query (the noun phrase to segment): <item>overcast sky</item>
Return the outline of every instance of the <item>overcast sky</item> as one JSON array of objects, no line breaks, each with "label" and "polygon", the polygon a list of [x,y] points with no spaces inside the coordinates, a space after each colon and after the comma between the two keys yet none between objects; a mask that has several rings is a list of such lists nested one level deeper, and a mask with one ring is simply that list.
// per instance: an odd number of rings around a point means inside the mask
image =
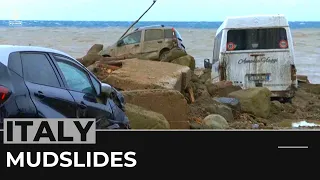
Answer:
[{"label": "overcast sky", "polygon": [[[255,14],[285,14],[289,21],[320,21],[320,15],[319,10],[320,4],[320,0],[158,0],[153,7],[143,18],[142,21],[223,21],[226,16],[237,16]],[[21,20],[68,20],[123,21],[134,21],[152,4],[152,0],[0,0],[0,19],[3,20],[15,19],[16,15]]]}]

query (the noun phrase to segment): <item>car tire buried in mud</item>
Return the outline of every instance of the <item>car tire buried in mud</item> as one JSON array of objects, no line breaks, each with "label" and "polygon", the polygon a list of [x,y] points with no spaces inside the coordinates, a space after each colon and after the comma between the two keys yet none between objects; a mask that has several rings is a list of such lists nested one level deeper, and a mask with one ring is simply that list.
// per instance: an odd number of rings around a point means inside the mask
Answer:
[{"label": "car tire buried in mud", "polygon": [[165,62],[167,61],[168,53],[169,55],[169,50],[165,49],[166,50],[162,50],[160,53],[159,58],[160,61]]}]

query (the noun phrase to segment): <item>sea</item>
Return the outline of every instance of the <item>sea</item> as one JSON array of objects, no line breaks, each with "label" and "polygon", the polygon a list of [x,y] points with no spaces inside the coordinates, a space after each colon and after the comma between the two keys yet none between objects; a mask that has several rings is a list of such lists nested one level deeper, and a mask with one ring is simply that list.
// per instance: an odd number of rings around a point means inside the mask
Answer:
[{"label": "sea", "polygon": [[[76,58],[83,57],[93,44],[102,44],[106,46],[113,44],[133,22],[129,21],[50,21],[39,21],[35,20],[21,21],[21,25],[10,25],[9,20],[0,20],[0,44],[23,45],[42,46],[57,49],[65,52]],[[320,84],[320,22],[297,22],[293,21],[289,22],[292,32],[294,42],[296,65],[298,74],[307,75],[311,83]],[[222,22],[161,22],[145,22],[141,21],[134,26],[136,27],[158,25],[173,26],[179,31],[183,39],[184,44],[188,53],[196,58],[196,67],[203,67],[203,60],[206,58],[212,59],[213,42],[216,30],[220,26]]]}]

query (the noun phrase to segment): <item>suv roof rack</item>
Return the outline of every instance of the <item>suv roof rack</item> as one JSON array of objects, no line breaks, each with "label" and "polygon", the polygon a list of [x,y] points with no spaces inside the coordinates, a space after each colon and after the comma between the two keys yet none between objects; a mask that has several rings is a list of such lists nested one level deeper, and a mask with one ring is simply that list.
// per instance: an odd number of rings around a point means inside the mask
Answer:
[{"label": "suv roof rack", "polygon": [[163,25],[151,25],[149,26],[145,26],[136,28],[135,31],[142,29],[150,28],[157,27],[166,27]]}]

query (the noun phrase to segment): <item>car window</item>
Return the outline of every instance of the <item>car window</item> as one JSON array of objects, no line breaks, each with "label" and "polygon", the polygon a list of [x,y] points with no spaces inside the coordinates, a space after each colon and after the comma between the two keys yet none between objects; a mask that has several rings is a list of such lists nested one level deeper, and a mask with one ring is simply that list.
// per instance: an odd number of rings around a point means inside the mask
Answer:
[{"label": "car window", "polygon": [[165,29],[164,35],[165,33],[165,38],[172,39],[173,37],[173,30],[171,29]]},{"label": "car window", "polygon": [[86,93],[92,94],[95,95],[96,93],[90,82],[89,78],[87,73],[74,65],[65,61],[57,60],[57,63],[63,75],[70,90]]},{"label": "car window", "polygon": [[21,53],[21,56],[23,67],[24,76],[25,80],[34,83],[49,86],[56,87],[60,87],[60,84],[54,71],[49,61],[49,60],[45,54],[37,53]]},{"label": "car window", "polygon": [[149,30],[145,30],[145,40],[143,41],[151,41],[155,40],[164,39],[164,33],[162,29],[147,29]]},{"label": "car window", "polygon": [[227,51],[242,50],[263,49],[287,49],[288,45],[286,31],[284,28],[267,28],[265,29],[245,29],[233,30],[229,30],[227,36]]},{"label": "car window", "polygon": [[141,31],[136,31],[138,32],[135,32],[131,34],[130,34],[124,38],[123,39],[124,44],[126,45],[140,43],[141,39]]}]

